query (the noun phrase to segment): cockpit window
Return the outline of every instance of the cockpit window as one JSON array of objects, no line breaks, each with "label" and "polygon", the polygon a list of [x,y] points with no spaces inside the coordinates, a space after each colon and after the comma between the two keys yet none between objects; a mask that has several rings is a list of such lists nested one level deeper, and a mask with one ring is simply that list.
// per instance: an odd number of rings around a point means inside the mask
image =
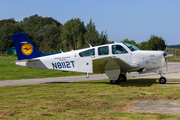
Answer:
[{"label": "cockpit window", "polygon": [[102,46],[104,47],[99,47],[98,50],[98,55],[108,55],[109,53],[109,47],[107,46]]},{"label": "cockpit window", "polygon": [[129,53],[126,51],[127,50],[122,47],[123,46],[117,45],[112,45],[112,53],[114,54],[118,54]]},{"label": "cockpit window", "polygon": [[94,49],[87,50],[79,53],[80,57],[81,57],[94,56],[95,54],[95,49],[93,48]]},{"label": "cockpit window", "polygon": [[133,45],[128,43],[122,43],[125,45],[132,51],[140,50],[140,49]]}]

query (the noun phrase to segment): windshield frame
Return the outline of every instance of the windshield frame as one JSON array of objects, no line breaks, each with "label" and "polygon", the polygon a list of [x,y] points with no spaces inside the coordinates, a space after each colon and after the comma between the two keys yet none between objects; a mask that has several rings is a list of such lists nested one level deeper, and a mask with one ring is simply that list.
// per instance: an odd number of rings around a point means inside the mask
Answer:
[{"label": "windshield frame", "polygon": [[139,48],[129,43],[122,43],[129,48],[132,52],[137,50],[141,50]]}]

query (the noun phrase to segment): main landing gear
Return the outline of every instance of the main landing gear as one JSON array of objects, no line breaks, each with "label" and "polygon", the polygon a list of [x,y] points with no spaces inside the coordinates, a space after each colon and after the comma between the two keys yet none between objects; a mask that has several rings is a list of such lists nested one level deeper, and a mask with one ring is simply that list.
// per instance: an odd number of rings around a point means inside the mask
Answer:
[{"label": "main landing gear", "polygon": [[126,82],[127,78],[126,75],[122,74],[120,74],[118,78],[118,80],[110,80],[110,83],[113,84],[119,84],[121,82]]}]

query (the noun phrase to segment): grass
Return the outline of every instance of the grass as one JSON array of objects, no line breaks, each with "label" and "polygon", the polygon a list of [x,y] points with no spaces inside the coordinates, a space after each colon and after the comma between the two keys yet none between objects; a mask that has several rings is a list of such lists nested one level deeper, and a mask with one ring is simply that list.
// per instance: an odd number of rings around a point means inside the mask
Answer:
[{"label": "grass", "polygon": [[7,80],[20,79],[37,78],[55,77],[65,76],[82,75],[85,73],[71,72],[63,72],[54,70],[38,69],[28,68],[15,65],[15,61],[17,61],[17,58],[15,57],[0,57],[0,80]]},{"label": "grass", "polygon": [[168,61],[175,62],[180,62],[180,56],[171,56],[173,57],[169,57],[168,60]]},{"label": "grass", "polygon": [[169,58],[168,57],[168,61],[176,62],[180,62],[180,49],[174,49],[171,48],[167,49],[167,51],[175,55],[173,56]]},{"label": "grass", "polygon": [[[69,83],[42,84],[38,85],[28,85],[18,86],[0,87],[0,119],[62,119],[62,120],[66,119],[70,120],[79,119],[117,119],[128,120],[132,119],[141,120],[145,120],[149,119],[153,120],[162,119],[169,120],[173,119],[176,120],[180,119],[180,114],[164,114],[142,113],[131,113],[125,112],[130,104],[131,103],[138,100],[180,100],[180,96],[179,91],[180,91],[180,87],[176,86],[162,86],[158,85],[158,80],[154,79],[128,79],[126,83],[121,83],[118,85],[114,85],[110,84],[109,80],[100,80]],[[168,81],[180,81],[178,80],[174,80],[168,79]]]},{"label": "grass", "polygon": [[[140,100],[180,100],[180,94],[179,96],[180,88],[177,86],[158,86],[158,80],[154,79],[130,79],[125,83],[121,83],[118,85],[114,85],[110,84],[109,80],[103,80],[89,81],[70,83],[64,83],[46,84],[34,85],[14,86],[0,87],[0,119],[63,119],[61,120],[68,119],[72,120],[77,119],[120,119],[124,120],[135,119],[141,120],[152,119],[152,120],[163,119],[169,120],[174,119],[180,119],[180,114],[163,114],[141,113],[127,113],[126,111],[129,105],[133,102]],[[47,70],[39,69],[31,69],[14,65],[14,61],[18,61],[16,57],[0,57],[0,80],[17,79],[35,78],[46,77],[53,77],[74,75],[78,75],[83,73],[67,72],[64,73],[60,71]],[[175,80],[169,79],[166,81],[180,81],[179,79]]]},{"label": "grass", "polygon": [[168,48],[167,51],[173,54],[175,55],[173,56],[180,56],[180,49],[176,49]]}]

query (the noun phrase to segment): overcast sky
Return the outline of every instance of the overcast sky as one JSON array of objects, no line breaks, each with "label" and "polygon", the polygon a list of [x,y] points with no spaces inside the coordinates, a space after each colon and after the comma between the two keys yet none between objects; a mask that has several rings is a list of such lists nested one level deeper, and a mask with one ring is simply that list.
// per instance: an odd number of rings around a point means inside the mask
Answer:
[{"label": "overcast sky", "polygon": [[99,32],[106,31],[108,35],[108,39],[112,41],[119,42],[122,40],[127,38],[131,40],[135,40],[138,43],[145,41],[149,39],[151,35],[156,35],[163,38],[168,45],[180,44],[180,0],[0,0],[0,20],[5,19],[13,18],[17,21],[21,21],[26,17],[36,14],[43,17],[51,17],[63,24],[67,21],[73,18],[79,18],[84,21],[85,25],[92,19],[96,26],[96,28]]}]

